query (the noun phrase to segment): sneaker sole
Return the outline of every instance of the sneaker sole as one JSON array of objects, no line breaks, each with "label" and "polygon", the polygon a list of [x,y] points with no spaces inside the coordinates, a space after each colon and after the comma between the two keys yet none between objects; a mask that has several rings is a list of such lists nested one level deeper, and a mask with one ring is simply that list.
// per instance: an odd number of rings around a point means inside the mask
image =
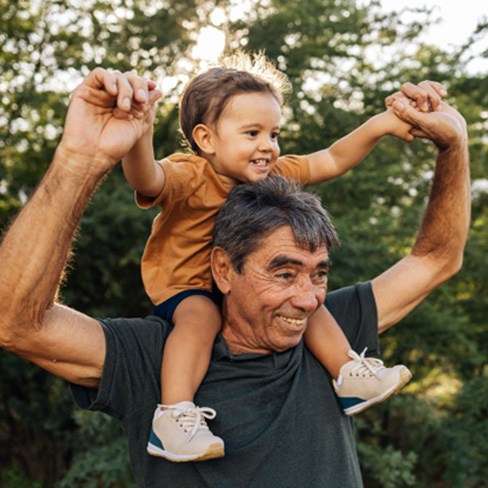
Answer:
[{"label": "sneaker sole", "polygon": [[409,382],[413,375],[408,371],[403,374],[400,383],[392,387],[384,392],[380,395],[376,397],[356,405],[348,408],[344,410],[345,415],[350,416],[354,416],[375,405],[382,402],[405,386]]},{"label": "sneaker sole", "polygon": [[152,444],[148,443],[147,447],[147,451],[150,455],[163,458],[172,462],[190,462],[201,461],[210,459],[214,459],[224,457],[225,453],[224,446],[220,444],[214,444],[210,445],[208,449],[203,453],[191,455],[177,454],[173,453],[163,450]]}]

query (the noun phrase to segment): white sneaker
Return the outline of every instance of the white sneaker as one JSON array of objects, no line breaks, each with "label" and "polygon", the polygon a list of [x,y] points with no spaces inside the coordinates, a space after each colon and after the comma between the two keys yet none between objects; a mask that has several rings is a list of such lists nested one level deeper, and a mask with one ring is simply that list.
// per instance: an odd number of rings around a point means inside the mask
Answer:
[{"label": "white sneaker", "polygon": [[154,456],[162,457],[170,461],[177,462],[199,461],[208,459],[224,457],[224,443],[222,439],[212,434],[207,425],[205,419],[213,419],[216,415],[215,410],[207,407],[199,408],[191,401],[185,401],[172,405],[158,405],[153,417],[151,434],[147,447],[147,452]]},{"label": "white sneaker", "polygon": [[405,385],[413,377],[405,365],[397,365],[391,368],[386,368],[381,360],[374,358],[365,358],[366,348],[360,356],[352,350],[347,353],[352,360],[341,367],[338,379],[332,382],[339,401],[346,415],[355,415],[378,403],[382,402]]}]

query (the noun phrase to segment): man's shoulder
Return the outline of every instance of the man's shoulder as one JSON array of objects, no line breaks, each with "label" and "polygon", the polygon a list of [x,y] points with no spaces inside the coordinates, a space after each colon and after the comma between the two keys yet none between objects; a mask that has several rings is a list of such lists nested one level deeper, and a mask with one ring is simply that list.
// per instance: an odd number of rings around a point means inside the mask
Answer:
[{"label": "man's shoulder", "polygon": [[337,307],[343,306],[352,301],[374,300],[371,281],[357,283],[328,292],[325,301],[326,306]]},{"label": "man's shoulder", "polygon": [[107,339],[111,338],[120,341],[127,341],[136,340],[139,342],[149,342],[159,338],[159,341],[163,340],[168,336],[171,331],[172,326],[166,321],[159,317],[153,315],[149,315],[145,317],[137,317],[131,318],[123,317],[98,319],[101,324]]}]

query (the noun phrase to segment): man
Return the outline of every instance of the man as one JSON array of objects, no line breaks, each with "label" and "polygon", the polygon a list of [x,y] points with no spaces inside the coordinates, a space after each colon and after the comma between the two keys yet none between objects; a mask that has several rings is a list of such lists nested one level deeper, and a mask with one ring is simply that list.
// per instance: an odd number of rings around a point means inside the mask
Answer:
[{"label": "man", "polygon": [[[146,455],[145,447],[151,423],[152,407],[159,399],[159,372],[162,348],[169,326],[157,318],[105,320],[101,322],[54,302],[76,226],[99,181],[115,165],[147,128],[148,115],[160,94],[155,85],[133,75],[126,76],[97,69],[74,91],[67,117],[64,135],[43,181],[10,228],[0,248],[0,346],[71,382],[76,401],[83,407],[104,411],[121,420],[127,433],[134,474],[139,485],[147,487],[353,487],[362,486],[350,419],[342,415],[332,392],[330,378],[303,346],[301,338],[309,317],[325,298],[329,247],[333,240],[316,202],[273,179],[255,187],[242,186],[223,210],[215,231],[212,271],[223,296],[223,331],[216,343],[209,372],[197,395],[198,403],[216,405],[221,415],[212,423],[214,431],[226,439],[227,453],[224,459],[179,465]],[[436,287],[460,269],[469,223],[469,175],[465,121],[455,110],[440,102],[435,84],[425,83],[420,86],[404,85],[402,94],[387,99],[398,115],[415,127],[412,134],[433,140],[438,149],[435,174],[427,209],[411,253],[373,281],[330,293],[327,303],[355,349],[377,350],[377,335],[401,319]],[[249,201],[260,202],[267,220],[277,223],[258,232],[256,205],[248,205]],[[404,101],[406,96],[420,107],[430,102],[435,111],[422,114]],[[288,205],[300,219],[276,220]],[[248,249],[244,223],[255,238]],[[322,224],[328,229],[329,237],[323,236]],[[284,200],[272,206],[281,193]]]}]

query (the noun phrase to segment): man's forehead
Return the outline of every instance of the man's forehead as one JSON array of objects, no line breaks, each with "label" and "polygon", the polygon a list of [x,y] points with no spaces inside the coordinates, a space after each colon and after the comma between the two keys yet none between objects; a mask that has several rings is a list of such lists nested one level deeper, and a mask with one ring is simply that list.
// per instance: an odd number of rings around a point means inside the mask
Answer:
[{"label": "man's forehead", "polygon": [[328,250],[325,244],[319,246],[313,251],[306,247],[301,246],[296,240],[290,228],[288,227],[280,227],[262,239],[260,247],[254,252],[267,262],[267,266],[273,266],[282,262],[295,260],[299,261],[308,260],[317,261],[317,265],[322,261],[328,260]]}]

